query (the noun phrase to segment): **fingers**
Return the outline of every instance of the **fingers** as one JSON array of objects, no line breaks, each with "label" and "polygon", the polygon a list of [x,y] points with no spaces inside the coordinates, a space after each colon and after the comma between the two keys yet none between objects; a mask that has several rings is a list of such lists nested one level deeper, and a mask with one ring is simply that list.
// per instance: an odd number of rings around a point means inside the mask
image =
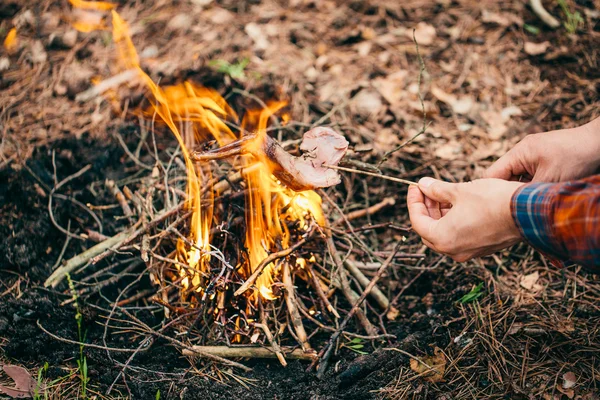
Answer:
[{"label": "fingers", "polygon": [[427,207],[429,214],[429,216],[436,220],[440,218],[441,218],[442,214],[441,215],[440,203],[431,199],[427,197],[425,197],[425,206]]},{"label": "fingers", "polygon": [[415,186],[410,186],[407,195],[407,204],[410,218],[413,229],[423,238],[430,241],[431,237],[432,227],[435,225],[436,221],[430,216],[429,211],[425,203],[425,197],[419,188]]},{"label": "fingers", "polygon": [[432,178],[426,177],[419,180],[419,188],[423,193],[427,197],[440,203],[448,203],[453,204],[456,196],[457,184],[455,184],[437,180]]},{"label": "fingers", "polygon": [[493,178],[505,180],[518,180],[519,176],[527,174],[528,172],[526,167],[522,161],[520,155],[521,154],[520,147],[525,146],[520,143],[519,144],[497,160],[484,172],[484,178]]}]

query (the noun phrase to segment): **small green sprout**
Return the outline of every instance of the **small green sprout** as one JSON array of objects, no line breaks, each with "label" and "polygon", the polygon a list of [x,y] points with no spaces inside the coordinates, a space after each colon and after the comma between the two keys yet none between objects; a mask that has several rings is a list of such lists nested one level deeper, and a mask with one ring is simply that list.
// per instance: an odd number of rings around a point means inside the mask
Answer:
[{"label": "small green sprout", "polygon": [[244,58],[238,62],[232,64],[225,60],[214,60],[209,62],[209,66],[216,68],[218,72],[224,73],[228,75],[233,79],[244,80],[246,79],[245,69],[251,61],[247,58]]},{"label": "small green sprout", "polygon": [[463,304],[471,303],[472,302],[476,300],[482,295],[483,295],[483,282],[482,282],[477,285],[472,287],[471,291],[460,298],[459,302]]},{"label": "small green sprout", "polygon": [[578,11],[575,11],[573,14],[568,7],[565,0],[557,0],[562,10],[565,15],[566,19],[563,24],[568,33],[573,34],[576,32],[580,25],[584,24],[584,19]]},{"label": "small green sprout", "polygon": [[526,31],[534,35],[538,35],[540,33],[540,29],[537,27],[532,25],[526,24],[524,24],[523,27]]},{"label": "small green sprout", "polygon": [[352,340],[344,344],[342,344],[342,347],[345,347],[354,352],[361,355],[365,355],[369,353],[362,350],[360,350],[364,348],[363,340],[359,338],[353,338]]}]

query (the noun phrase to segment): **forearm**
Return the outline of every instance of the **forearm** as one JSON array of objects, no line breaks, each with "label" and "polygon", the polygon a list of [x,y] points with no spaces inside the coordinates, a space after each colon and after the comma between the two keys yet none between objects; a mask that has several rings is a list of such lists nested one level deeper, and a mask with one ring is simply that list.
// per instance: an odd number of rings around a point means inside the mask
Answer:
[{"label": "forearm", "polygon": [[511,211],[516,224],[524,239],[540,251],[565,261],[570,261],[595,269],[600,269],[600,174],[592,177],[576,181],[555,184],[547,183],[534,183],[526,185],[517,190],[513,196],[511,203]]}]

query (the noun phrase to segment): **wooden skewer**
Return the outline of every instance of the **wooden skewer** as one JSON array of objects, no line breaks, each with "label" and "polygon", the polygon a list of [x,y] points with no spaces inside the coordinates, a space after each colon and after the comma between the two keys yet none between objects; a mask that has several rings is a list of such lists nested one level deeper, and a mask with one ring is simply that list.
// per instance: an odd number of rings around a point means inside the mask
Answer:
[{"label": "wooden skewer", "polygon": [[381,174],[374,173],[362,170],[355,169],[337,166],[333,165],[324,164],[321,166],[328,168],[340,170],[342,171],[356,173],[376,177],[392,181],[409,185],[413,185],[418,186],[418,183],[408,180],[393,177]]}]

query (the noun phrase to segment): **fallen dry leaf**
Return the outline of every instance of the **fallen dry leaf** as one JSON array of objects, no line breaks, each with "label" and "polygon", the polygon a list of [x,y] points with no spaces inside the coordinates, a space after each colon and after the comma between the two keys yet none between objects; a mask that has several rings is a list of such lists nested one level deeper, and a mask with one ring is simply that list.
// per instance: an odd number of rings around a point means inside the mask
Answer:
[{"label": "fallen dry leaf", "polygon": [[542,54],[544,54],[550,46],[550,43],[547,41],[541,43],[525,42],[524,47],[524,51],[528,54],[534,56]]},{"label": "fallen dry leaf", "polygon": [[520,282],[520,286],[528,290],[533,290],[534,286],[539,278],[539,271],[538,273],[537,271],[530,274],[521,277]]},{"label": "fallen dry leaf", "polygon": [[412,370],[422,376],[427,381],[433,383],[442,382],[446,366],[446,358],[442,350],[437,347],[435,347],[433,356],[427,356],[417,359],[410,359],[410,366]]},{"label": "fallen dry leaf", "polygon": [[512,24],[515,24],[519,26],[523,26],[523,22],[522,18],[514,14],[508,13],[504,13],[492,12],[487,10],[483,10],[481,18],[483,23],[493,23],[497,24],[501,26],[508,26]]},{"label": "fallen dry leaf", "polygon": [[442,159],[449,160],[454,160],[460,157],[462,157],[463,153],[463,146],[460,142],[453,140],[439,146],[435,151],[435,156]]},{"label": "fallen dry leaf", "polygon": [[486,111],[481,111],[480,114],[483,119],[488,125],[488,134],[490,138],[495,140],[500,138],[507,132],[508,128],[505,123],[505,119],[500,112],[498,112],[491,110]]},{"label": "fallen dry leaf", "polygon": [[[431,45],[434,41],[436,37],[436,29],[431,25],[424,22],[419,22],[415,28],[414,35],[418,44],[426,46]],[[413,30],[407,30],[406,35],[413,39]]]},{"label": "fallen dry leaf", "polygon": [[13,398],[31,398],[37,386],[37,383],[26,369],[22,367],[13,365],[3,365],[2,368],[7,375],[14,381],[15,386],[11,388],[0,385],[0,393],[3,393]]},{"label": "fallen dry leaf", "polygon": [[364,117],[368,117],[372,114],[377,114],[383,107],[383,103],[380,95],[377,91],[370,89],[363,89],[354,96],[352,100],[352,103],[358,114]]},{"label": "fallen dry leaf", "polygon": [[372,81],[373,86],[390,105],[395,106],[399,105],[403,99],[403,95],[406,95],[405,87],[406,79],[408,75],[408,71],[404,70],[400,70],[383,78],[377,78]]},{"label": "fallen dry leaf", "polygon": [[575,393],[573,389],[566,389],[564,388],[560,385],[556,385],[556,390],[567,396],[568,399],[572,399],[575,397]]},{"label": "fallen dry leaf", "polygon": [[399,310],[392,306],[389,310],[386,316],[388,320],[392,321],[396,320],[400,313]]},{"label": "fallen dry leaf", "polygon": [[269,47],[269,42],[266,34],[261,26],[256,23],[252,22],[245,25],[245,31],[254,42],[256,50],[265,50]]},{"label": "fallen dry leaf", "polygon": [[171,31],[187,31],[191,26],[193,22],[192,16],[188,14],[184,13],[180,13],[171,18],[167,24],[167,29]]},{"label": "fallen dry leaf", "polygon": [[436,86],[432,86],[431,92],[438,100],[443,102],[449,105],[456,114],[466,115],[470,112],[475,104],[474,100],[470,97],[465,96],[460,98],[452,94],[447,93],[440,88]]},{"label": "fallen dry leaf", "polygon": [[379,153],[384,153],[391,150],[397,146],[400,142],[397,134],[390,128],[383,128],[378,130],[375,137],[373,145],[375,150]]}]

